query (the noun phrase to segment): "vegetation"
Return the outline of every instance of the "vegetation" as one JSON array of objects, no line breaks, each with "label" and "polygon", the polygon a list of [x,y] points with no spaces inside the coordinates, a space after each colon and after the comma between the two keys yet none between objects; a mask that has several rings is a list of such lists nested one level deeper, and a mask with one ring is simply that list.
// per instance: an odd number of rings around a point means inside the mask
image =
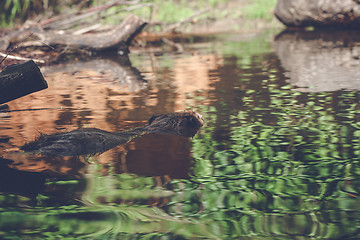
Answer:
[{"label": "vegetation", "polygon": [[270,21],[273,17],[273,16],[272,12],[276,4],[277,0],[261,1],[263,0],[254,0],[249,2],[249,4],[246,4],[242,10],[244,18],[255,19],[264,19]]},{"label": "vegetation", "polygon": [[[131,12],[151,22],[164,25],[183,21],[187,19],[191,22],[190,17],[195,17],[196,21],[200,21],[208,20],[212,21],[217,20],[225,21],[229,19],[237,20],[246,19],[250,21],[257,19],[269,22],[274,18],[272,12],[277,0],[260,0],[252,1],[244,0],[240,1],[222,0],[201,1],[175,0],[168,1],[154,0],[149,0],[138,3],[130,3],[112,7],[103,14],[96,15],[97,20],[101,17],[104,24],[116,24],[124,17],[123,15]],[[32,1],[26,0],[7,0],[0,3],[0,16],[1,26],[12,26],[23,23],[26,19],[34,19],[38,21],[42,18],[46,18],[52,15],[63,14],[67,14],[91,7],[103,5],[109,2],[102,0],[80,1],[73,0],[69,1],[65,1],[51,0],[53,1],[37,0]],[[239,24],[246,25],[239,22]]]},{"label": "vegetation", "polygon": [[[36,15],[41,14],[54,12],[55,13],[59,13],[59,10],[57,6],[63,6],[59,4],[64,1],[53,0],[49,1],[45,0],[33,0],[35,1],[27,0],[5,0],[0,2],[0,27],[8,26],[12,27],[16,24],[20,24],[26,21],[25,20],[34,18]],[[63,5],[64,7],[67,5]]]}]

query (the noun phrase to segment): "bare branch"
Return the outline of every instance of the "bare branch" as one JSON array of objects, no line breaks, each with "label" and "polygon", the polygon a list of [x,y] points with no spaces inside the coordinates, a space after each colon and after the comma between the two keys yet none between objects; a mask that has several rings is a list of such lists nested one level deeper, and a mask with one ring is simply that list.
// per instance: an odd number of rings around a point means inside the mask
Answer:
[{"label": "bare branch", "polygon": [[164,29],[164,32],[169,32],[173,31],[177,28],[181,26],[183,24],[188,23],[193,21],[195,17],[196,17],[210,11],[211,9],[209,8],[207,9],[206,9],[199,11],[192,15],[179,22],[173,24]]},{"label": "bare branch", "polygon": [[0,52],[0,56],[3,57],[4,57],[4,59],[0,62],[2,63],[5,58],[12,59],[17,60],[23,60],[27,61],[32,60],[35,62],[40,63],[45,63],[45,61],[44,60],[29,58],[17,56],[7,54],[3,53]]}]

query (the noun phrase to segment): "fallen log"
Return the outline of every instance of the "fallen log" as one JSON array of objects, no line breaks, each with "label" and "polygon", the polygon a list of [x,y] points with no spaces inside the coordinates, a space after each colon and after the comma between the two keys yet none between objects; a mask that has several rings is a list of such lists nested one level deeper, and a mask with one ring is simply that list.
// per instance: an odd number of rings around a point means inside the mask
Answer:
[{"label": "fallen log", "polygon": [[77,48],[86,48],[95,51],[103,51],[117,49],[124,46],[124,44],[128,47],[131,43],[132,39],[146,26],[146,22],[134,15],[130,15],[118,26],[109,31],[105,32],[79,35],[65,34],[60,34],[53,31],[45,31],[37,27],[34,27],[17,31],[16,33],[12,33],[4,37],[5,40],[0,41],[0,50],[6,50],[13,41],[22,41],[31,34],[39,39],[40,41],[49,45],[64,45]]},{"label": "fallen log", "polygon": [[33,60],[21,64],[11,65],[6,67],[0,74],[0,104],[10,101],[40,90],[47,89],[48,85],[38,67]]}]

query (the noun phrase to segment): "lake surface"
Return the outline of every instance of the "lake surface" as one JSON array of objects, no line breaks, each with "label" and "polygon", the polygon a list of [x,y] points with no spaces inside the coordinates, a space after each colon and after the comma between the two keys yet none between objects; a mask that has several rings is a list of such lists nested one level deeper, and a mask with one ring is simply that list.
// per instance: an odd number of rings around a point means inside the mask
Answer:
[{"label": "lake surface", "polygon": [[[128,58],[121,56],[98,56],[86,61],[80,60],[41,68],[50,88],[8,103],[11,110],[50,108],[45,110],[4,112],[0,113],[0,210],[0,238],[5,239],[281,239],[360,239],[360,67],[360,38],[354,32],[289,32],[267,31],[260,33],[224,34],[205,37],[189,37],[178,40],[184,50],[180,52],[168,45],[141,50],[133,49]],[[177,111],[191,109],[201,113],[206,123],[194,138],[157,134],[145,135],[94,157],[49,157],[15,151],[16,147],[34,139],[40,133],[53,133],[87,127],[93,127],[115,132],[146,124],[151,115]]]}]

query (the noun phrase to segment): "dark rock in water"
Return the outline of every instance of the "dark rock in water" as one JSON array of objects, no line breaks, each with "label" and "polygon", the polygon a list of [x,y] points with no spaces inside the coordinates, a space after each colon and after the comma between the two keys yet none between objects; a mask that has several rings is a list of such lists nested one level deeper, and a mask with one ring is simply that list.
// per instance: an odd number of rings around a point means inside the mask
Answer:
[{"label": "dark rock in water", "polygon": [[202,126],[203,126],[204,122],[200,114],[193,111],[183,111],[174,113],[164,114],[153,116],[148,120],[148,125],[116,133],[109,132],[95,128],[86,128],[74,130],[69,132],[57,133],[48,135],[42,134],[33,141],[25,144],[19,148],[22,150],[41,153],[47,155],[72,156],[87,155],[93,155],[104,152],[119,145],[124,144],[131,140],[133,138],[146,133],[154,133],[173,134],[188,137],[193,137]]}]

